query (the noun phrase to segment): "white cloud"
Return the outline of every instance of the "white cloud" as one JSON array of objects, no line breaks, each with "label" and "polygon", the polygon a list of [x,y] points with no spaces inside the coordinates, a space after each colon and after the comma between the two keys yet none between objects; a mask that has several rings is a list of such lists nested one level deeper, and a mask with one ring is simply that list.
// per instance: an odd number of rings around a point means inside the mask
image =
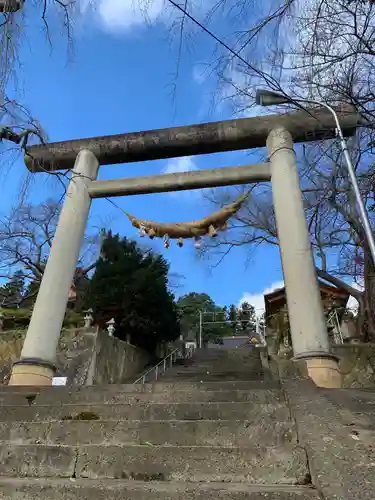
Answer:
[{"label": "white cloud", "polygon": [[[162,172],[164,174],[170,174],[175,173],[190,172],[198,170],[197,166],[192,157],[181,157],[169,161],[167,165]],[[186,201],[191,200],[197,200],[201,195],[203,190],[188,190],[184,191],[169,192],[169,194],[174,197],[178,197],[178,199],[182,199]]]},{"label": "white cloud", "polygon": [[200,64],[202,65],[195,65],[193,68],[193,80],[198,84],[202,84],[207,81],[207,80],[210,76],[210,68],[208,65],[204,65]]},{"label": "white cloud", "polygon": [[171,11],[167,6],[166,0],[80,0],[80,9],[82,14],[97,22],[101,26],[108,31],[125,33],[130,31],[134,28],[138,28],[148,24],[167,19]]},{"label": "white cloud", "polygon": [[181,157],[169,161],[166,167],[164,168],[163,173],[166,174],[175,173],[188,172],[197,170],[197,167],[195,163],[192,158],[193,157]]},{"label": "white cloud", "polygon": [[260,316],[264,312],[265,306],[264,299],[264,295],[272,292],[276,290],[284,287],[284,281],[278,281],[273,283],[268,287],[266,287],[263,291],[259,293],[255,293],[245,292],[241,298],[239,302],[239,306],[245,301],[254,306],[256,311],[257,316]]},{"label": "white cloud", "polygon": [[[79,0],[80,11],[85,17],[95,21],[108,31],[116,33],[128,33],[133,30],[139,28],[158,22],[162,23],[170,27],[181,16],[181,12],[169,2],[166,0]],[[203,15],[210,4],[210,0],[195,0],[189,3],[188,10],[195,15]]]}]

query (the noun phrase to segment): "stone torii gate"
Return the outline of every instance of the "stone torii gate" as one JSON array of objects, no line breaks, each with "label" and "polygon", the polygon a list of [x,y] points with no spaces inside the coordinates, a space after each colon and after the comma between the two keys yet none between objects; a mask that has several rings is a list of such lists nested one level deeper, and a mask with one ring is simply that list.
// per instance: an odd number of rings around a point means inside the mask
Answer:
[{"label": "stone torii gate", "polygon": [[[34,146],[28,149],[25,162],[31,172],[72,169],[72,175],[44,274],[20,357],[13,365],[10,385],[28,385],[33,386],[50,385],[55,371],[56,351],[64,317],[70,288],[77,262],[92,199],[102,197],[131,195],[271,181],[284,279],[286,289],[292,340],[295,358],[306,362],[308,373],[318,386],[341,387],[341,380],[337,360],[331,352],[315,269],[313,255],[305,216],[293,143],[333,138],[335,134],[335,124],[332,116],[325,108],[316,108],[282,115],[249,118],[70,141]],[[100,181],[96,180],[100,165],[140,161],[261,147],[267,144],[268,158],[267,163],[201,171]],[[351,106],[337,110],[344,133],[348,135],[354,134],[358,121],[358,114]]]}]

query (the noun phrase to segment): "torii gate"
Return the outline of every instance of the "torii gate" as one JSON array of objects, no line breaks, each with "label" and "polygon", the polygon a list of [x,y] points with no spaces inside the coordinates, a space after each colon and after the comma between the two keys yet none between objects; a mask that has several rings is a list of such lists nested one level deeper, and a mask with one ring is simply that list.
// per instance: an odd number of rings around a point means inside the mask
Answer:
[{"label": "torii gate", "polygon": [[[72,169],[72,175],[23,347],[20,360],[14,363],[9,385],[51,385],[55,369],[56,350],[62,327],[69,292],[77,262],[92,199],[102,197],[131,195],[271,181],[284,279],[286,289],[292,340],[295,360],[306,360],[308,373],[318,386],[340,387],[342,383],[337,360],[331,352],[316,274],[310,239],[305,216],[293,143],[333,138],[335,134],[335,124],[331,113],[323,108],[310,108],[309,112],[303,111],[284,114],[224,121],[196,125],[53,143],[30,147],[25,158],[26,166],[33,172]],[[267,144],[268,158],[267,163],[200,171],[102,181],[96,180],[100,165],[132,162],[260,147]],[[350,106],[336,110],[344,133],[349,136],[354,133],[359,120],[356,110]]]}]

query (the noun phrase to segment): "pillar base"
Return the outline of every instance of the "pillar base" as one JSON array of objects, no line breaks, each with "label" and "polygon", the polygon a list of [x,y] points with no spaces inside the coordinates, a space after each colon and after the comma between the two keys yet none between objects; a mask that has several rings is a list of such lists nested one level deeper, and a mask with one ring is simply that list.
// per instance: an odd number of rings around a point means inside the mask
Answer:
[{"label": "pillar base", "polygon": [[52,386],[52,380],[56,370],[54,365],[46,361],[35,359],[22,359],[13,363],[12,373],[9,381],[9,385],[18,386]]},{"label": "pillar base", "polygon": [[338,360],[331,357],[313,357],[315,358],[306,359],[306,366],[308,375],[318,387],[329,388],[342,388],[343,382],[343,378],[340,372],[339,367]]}]

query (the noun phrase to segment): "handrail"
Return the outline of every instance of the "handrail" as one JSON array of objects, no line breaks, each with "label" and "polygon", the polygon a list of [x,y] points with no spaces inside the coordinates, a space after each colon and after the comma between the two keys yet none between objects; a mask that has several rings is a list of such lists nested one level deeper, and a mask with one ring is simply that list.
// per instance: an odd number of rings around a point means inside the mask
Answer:
[{"label": "handrail", "polygon": [[[174,361],[176,361],[178,353],[181,354],[180,348],[177,348],[169,354],[157,364],[151,368],[147,371],[133,383],[133,385],[139,383],[145,384],[147,375],[155,371],[155,380],[158,380],[159,374],[159,367],[163,364],[163,369],[162,373],[166,372],[167,364],[167,360],[169,360],[169,367],[172,367]],[[191,356],[194,350],[191,346],[187,351],[185,358],[187,358]]]},{"label": "handrail", "polygon": [[327,319],[327,326],[331,326],[333,330],[333,339],[336,344],[343,344],[344,342],[339,319],[336,308],[335,310],[331,311]]}]

